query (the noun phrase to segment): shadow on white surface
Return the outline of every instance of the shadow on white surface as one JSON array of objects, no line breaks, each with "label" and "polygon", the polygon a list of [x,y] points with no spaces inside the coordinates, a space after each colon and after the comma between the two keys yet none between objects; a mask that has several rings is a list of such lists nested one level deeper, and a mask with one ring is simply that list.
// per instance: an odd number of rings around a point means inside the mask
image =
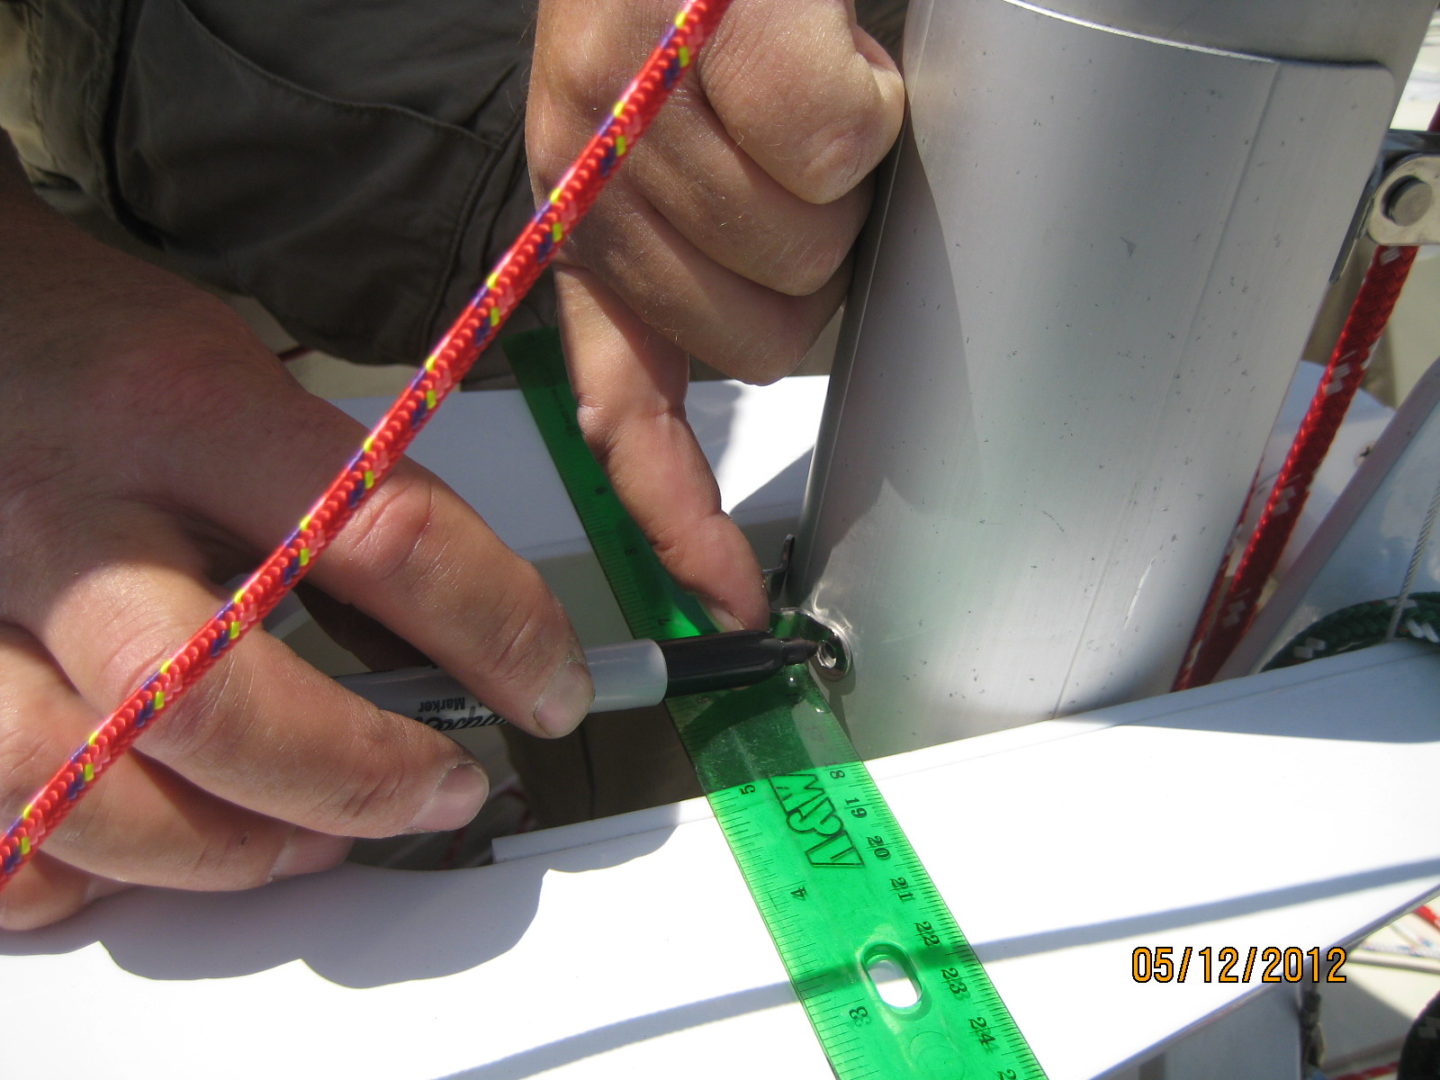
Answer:
[{"label": "shadow on white surface", "polygon": [[100,944],[118,967],[142,978],[163,981],[238,978],[301,961],[323,978],[347,988],[360,989],[448,976],[480,966],[511,949],[527,932],[538,908],[543,880],[549,872],[576,874],[610,867],[649,854],[664,843],[672,830],[663,829],[622,837],[604,845],[571,849],[497,866],[436,872],[414,872],[345,865],[329,873],[274,883],[260,890],[207,894],[143,888],[115,896],[56,926],[28,933],[0,935],[0,956],[60,955]]},{"label": "shadow on white surface", "polygon": [[451,1074],[443,1080],[523,1080],[610,1051],[703,1025],[793,1003],[796,999],[789,983],[767,985],[673,1008],[598,1028],[562,1039],[483,1065]]},{"label": "shadow on white surface", "polygon": [[983,961],[988,962],[1112,941],[1184,931],[1192,927],[1272,911],[1420,879],[1440,880],[1440,858],[1431,858],[1224,898],[1219,900],[1106,921],[977,943],[976,948]]}]

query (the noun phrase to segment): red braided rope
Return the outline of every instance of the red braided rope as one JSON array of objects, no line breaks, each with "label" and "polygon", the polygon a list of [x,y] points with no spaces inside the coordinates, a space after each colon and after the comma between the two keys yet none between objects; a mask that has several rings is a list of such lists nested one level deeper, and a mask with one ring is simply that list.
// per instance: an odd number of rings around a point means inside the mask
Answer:
[{"label": "red braided rope", "polygon": [[[1253,621],[1260,596],[1281,557],[1304,508],[1314,478],[1362,382],[1375,347],[1390,318],[1417,252],[1416,247],[1377,247],[1309,407],[1229,585],[1217,602],[1207,604],[1201,627],[1207,626],[1205,619],[1215,620],[1187,666],[1177,677],[1176,690],[1209,683]],[[1429,126],[1432,131],[1440,130],[1439,108]]]},{"label": "red braided rope", "polygon": [[614,169],[646,128],[729,6],[730,0],[688,0],[602,125],[424,363],[421,370],[367,436],[360,449],[301,520],[295,531],[260,565],[232,598],[123,702],[32,798],[0,841],[0,888],[4,887],[102,774],[164,710],[174,705],[234,643],[260,622],[308,571],[371,491],[383,481],[420,429],[479,356],[554,255],[556,249],[595,200]]}]

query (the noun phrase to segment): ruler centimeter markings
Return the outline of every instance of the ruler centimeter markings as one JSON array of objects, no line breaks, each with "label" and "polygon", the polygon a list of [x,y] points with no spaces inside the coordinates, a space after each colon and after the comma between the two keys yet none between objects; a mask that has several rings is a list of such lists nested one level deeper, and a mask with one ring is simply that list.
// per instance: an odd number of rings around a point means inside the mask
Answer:
[{"label": "ruler centimeter markings", "polygon": [[[1044,1072],[808,671],[798,665],[755,686],[666,702],[730,849],[832,1068],[839,1080],[1044,1080]],[[663,639],[714,631],[698,603],[671,581],[583,441],[556,331],[545,330],[512,336],[502,342],[528,404],[633,635]]]}]

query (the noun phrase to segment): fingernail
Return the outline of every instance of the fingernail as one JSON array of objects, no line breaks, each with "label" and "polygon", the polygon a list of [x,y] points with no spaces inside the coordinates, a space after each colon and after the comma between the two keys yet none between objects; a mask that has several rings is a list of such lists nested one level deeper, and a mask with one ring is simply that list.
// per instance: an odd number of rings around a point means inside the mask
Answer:
[{"label": "fingernail", "polygon": [[438,786],[428,802],[413,820],[407,831],[414,833],[447,831],[461,828],[472,820],[483,806],[489,790],[488,778],[478,766],[467,763],[453,767]]},{"label": "fingernail", "polygon": [[594,686],[588,670],[582,662],[570,655],[554,672],[537,702],[533,714],[534,721],[547,735],[560,736],[571,732],[586,715],[594,698]]},{"label": "fingernail", "polygon": [[706,600],[701,600],[701,606],[719,631],[726,632],[742,630],[746,628],[744,623],[723,606]]},{"label": "fingernail", "polygon": [[270,880],[277,880],[330,869],[342,862],[349,851],[353,842],[350,838],[333,836],[297,828],[290,835],[272,867]]}]

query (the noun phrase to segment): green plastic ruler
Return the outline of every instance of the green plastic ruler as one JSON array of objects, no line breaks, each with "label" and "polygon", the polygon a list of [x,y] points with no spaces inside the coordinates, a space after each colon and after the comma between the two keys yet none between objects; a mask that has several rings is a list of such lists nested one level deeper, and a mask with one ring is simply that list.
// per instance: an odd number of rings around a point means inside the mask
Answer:
[{"label": "green plastic ruler", "polygon": [[[709,802],[835,1074],[841,1079],[1042,1080],[1045,1074],[806,668],[798,665],[756,686],[667,702]],[[556,332],[538,331],[508,338],[504,344],[517,379],[632,633],[660,639],[714,631],[699,605],[672,583],[583,442]]]}]

